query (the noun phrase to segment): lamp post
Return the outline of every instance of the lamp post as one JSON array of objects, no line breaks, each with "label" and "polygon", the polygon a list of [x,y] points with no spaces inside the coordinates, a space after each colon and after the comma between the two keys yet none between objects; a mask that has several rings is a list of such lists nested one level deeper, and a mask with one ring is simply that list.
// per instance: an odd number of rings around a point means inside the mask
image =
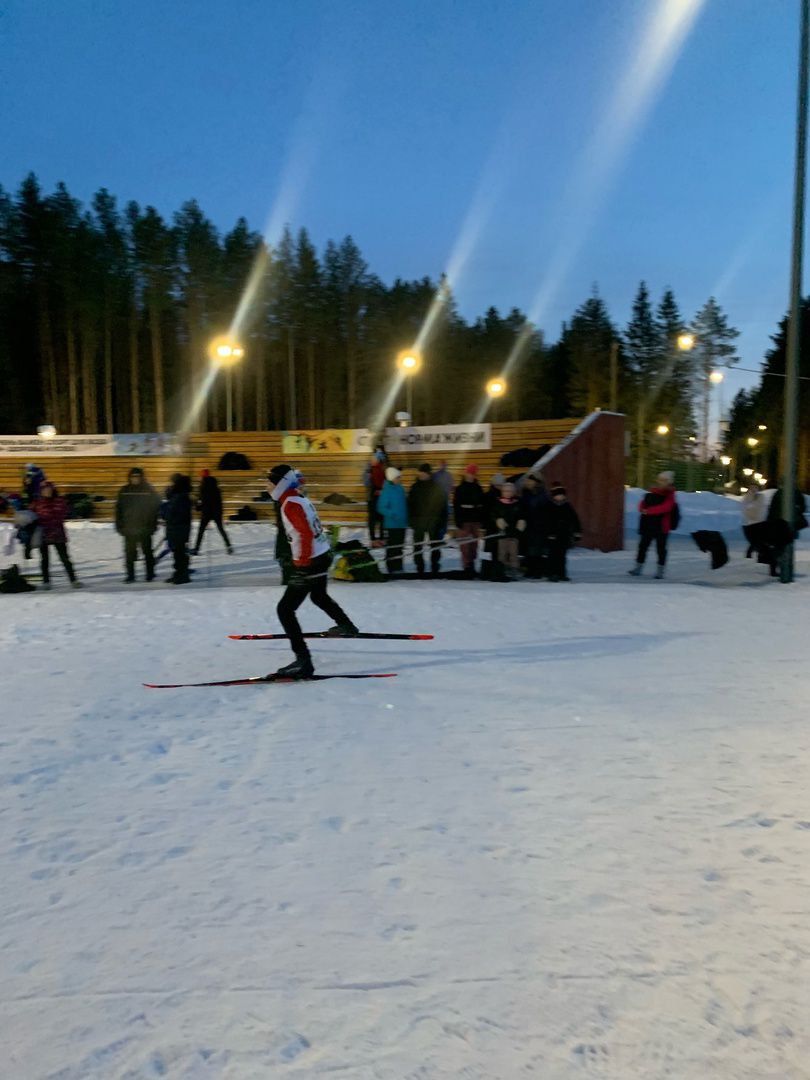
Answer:
[{"label": "lamp post", "polygon": [[208,350],[209,359],[214,367],[224,369],[226,378],[226,432],[233,432],[232,384],[232,376],[233,368],[244,359],[245,350],[241,343],[225,335],[220,335],[210,342]]},{"label": "lamp post", "polygon": [[412,378],[421,369],[423,357],[419,350],[413,348],[400,351],[396,360],[396,366],[400,373],[405,378],[406,386],[406,411],[413,417],[413,389]]}]

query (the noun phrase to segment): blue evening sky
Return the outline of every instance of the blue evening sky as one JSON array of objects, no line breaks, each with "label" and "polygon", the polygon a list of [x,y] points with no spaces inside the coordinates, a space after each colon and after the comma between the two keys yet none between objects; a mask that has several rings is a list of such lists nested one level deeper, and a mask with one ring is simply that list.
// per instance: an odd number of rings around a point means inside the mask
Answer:
[{"label": "blue evening sky", "polygon": [[[2,109],[0,113],[0,184],[11,189],[32,169],[49,190],[60,179],[84,201],[100,186],[170,214],[192,196],[222,230],[242,214],[258,229],[285,219],[308,227],[317,244],[352,233],[371,266],[383,279],[437,275],[450,264],[466,219],[470,251],[455,285],[459,308],[469,318],[491,304],[531,311],[540,288],[548,286],[540,320],[549,340],[596,282],[616,321],[625,323],[638,281],[645,277],[655,297],[670,284],[688,316],[714,291],[741,333],[742,364],[756,368],[787,302],[798,11],[795,0],[706,0],[664,86],[611,174],[589,191],[581,158],[659,0],[158,0],[5,0],[0,6]],[[595,195],[589,224],[571,261],[564,257],[581,215],[580,199]],[[728,381],[726,393],[756,377],[739,374]]]}]

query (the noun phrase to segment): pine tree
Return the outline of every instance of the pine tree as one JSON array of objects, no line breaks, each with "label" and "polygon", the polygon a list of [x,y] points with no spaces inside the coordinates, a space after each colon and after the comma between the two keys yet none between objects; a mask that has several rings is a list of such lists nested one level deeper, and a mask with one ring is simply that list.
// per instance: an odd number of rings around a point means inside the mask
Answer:
[{"label": "pine tree", "polygon": [[646,283],[641,281],[633,306],[631,320],[625,333],[625,356],[633,380],[636,420],[635,441],[637,465],[636,480],[638,486],[643,487],[645,483],[647,453],[649,441],[648,425],[650,412],[655,406],[660,388],[659,382],[661,367],[661,337],[653,315]]},{"label": "pine tree", "polygon": [[565,333],[565,342],[571,367],[571,402],[576,410],[587,415],[599,408],[608,408],[610,401],[610,352],[617,335],[603,301],[595,291],[575,313]]},{"label": "pine tree", "polygon": [[677,445],[684,446],[694,427],[691,402],[692,374],[692,352],[678,348],[678,338],[685,333],[686,328],[672,290],[668,288],[663,295],[656,312],[656,321],[661,340],[663,377],[659,399],[660,414],[666,419]]},{"label": "pine tree", "polygon": [[704,460],[708,461],[710,456],[710,435],[709,428],[710,398],[712,386],[710,377],[716,369],[729,366],[737,362],[736,350],[733,342],[739,335],[739,331],[729,325],[727,317],[715,299],[711,297],[695,317],[692,325],[695,337],[694,358],[694,393],[700,405],[702,422],[702,436]]}]

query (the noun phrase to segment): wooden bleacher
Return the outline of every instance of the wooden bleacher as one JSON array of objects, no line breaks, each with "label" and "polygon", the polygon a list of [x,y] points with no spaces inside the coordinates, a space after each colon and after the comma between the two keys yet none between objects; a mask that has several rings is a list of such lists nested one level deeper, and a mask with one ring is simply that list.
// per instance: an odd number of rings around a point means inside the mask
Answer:
[{"label": "wooden bleacher", "polygon": [[[189,473],[196,486],[201,470],[207,468],[216,474],[222,488],[227,516],[248,503],[261,517],[269,514],[269,505],[252,500],[263,491],[266,470],[283,459],[281,432],[214,432],[190,436],[184,456],[112,457],[92,456],[76,457],[37,455],[35,460],[63,493],[80,492],[104,498],[96,504],[94,520],[111,520],[118,490],[126,481],[129,470],[137,465],[144,469],[148,480],[162,493],[174,472]],[[421,461],[428,461],[435,467],[445,458],[452,472],[460,476],[465,465],[472,462],[478,466],[483,484],[500,469],[499,462],[503,453],[525,446],[557,445],[574,429],[577,419],[492,424],[492,449],[437,452],[419,451],[392,455],[392,462],[403,470],[406,485],[410,484]],[[308,491],[325,522],[361,523],[366,520],[366,498],[361,476],[369,455],[339,453],[303,455],[290,462],[305,473]],[[0,491],[20,491],[25,460],[24,458],[0,458]],[[245,454],[253,466],[249,471],[219,471],[218,462],[227,450]],[[348,497],[353,502],[332,506],[322,500],[333,491]]]}]

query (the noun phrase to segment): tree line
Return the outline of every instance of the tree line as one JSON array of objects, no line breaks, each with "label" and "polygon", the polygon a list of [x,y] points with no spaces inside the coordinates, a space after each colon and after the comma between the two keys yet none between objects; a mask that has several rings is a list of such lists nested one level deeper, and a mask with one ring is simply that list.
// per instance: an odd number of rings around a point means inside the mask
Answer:
[{"label": "tree line", "polygon": [[[713,298],[690,320],[682,315],[671,289],[655,305],[644,282],[639,287],[628,326],[616,326],[596,288],[562,327],[558,339],[550,344],[516,307],[504,315],[493,306],[472,322],[460,317],[448,282],[429,278],[385,284],[371,271],[351,235],[318,251],[305,230],[286,230],[272,251],[242,217],[223,235],[192,199],[168,220],[153,207],[131,202],[122,207],[110,192],[101,188],[86,208],[61,183],[48,195],[30,174],[14,194],[0,190],[0,431],[26,434],[42,423],[53,423],[61,432],[174,431],[190,420],[195,394],[208,372],[207,344],[213,335],[228,331],[237,311],[246,357],[233,371],[233,419],[236,430],[377,426],[398,350],[412,346],[437,295],[443,297],[425,349],[425,362],[413,385],[414,416],[418,423],[464,422],[480,411],[485,380],[502,372],[507,357],[519,345],[519,361],[509,375],[509,393],[498,406],[500,419],[557,418],[614,406],[631,416],[632,437],[642,461],[657,421],[668,424],[673,453],[695,438],[707,416],[710,370],[736,360],[733,328]],[[217,378],[193,425],[219,431],[225,427],[224,379]],[[677,349],[678,338],[688,327],[695,333],[695,347],[687,353]]]}]

